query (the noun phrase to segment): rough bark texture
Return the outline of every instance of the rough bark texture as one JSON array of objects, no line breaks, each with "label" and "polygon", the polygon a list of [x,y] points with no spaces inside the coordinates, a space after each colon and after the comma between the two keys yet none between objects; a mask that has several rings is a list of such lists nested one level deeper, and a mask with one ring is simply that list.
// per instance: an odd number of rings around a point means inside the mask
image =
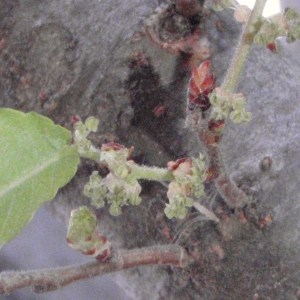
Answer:
[{"label": "rough bark texture", "polygon": [[[165,189],[158,184],[144,183],[143,204],[139,207],[127,207],[119,218],[109,216],[107,208],[98,211],[101,229],[110,239],[114,247],[133,248],[175,241],[186,246],[198,262],[183,271],[149,267],[123,272],[115,276],[132,299],[300,299],[300,235],[300,203],[299,199],[300,151],[299,121],[300,117],[300,61],[290,56],[287,48],[282,48],[279,54],[273,54],[265,48],[253,47],[246,69],[241,79],[239,91],[244,93],[248,100],[248,109],[254,114],[251,122],[245,125],[235,125],[228,122],[222,146],[224,160],[229,172],[242,188],[252,195],[257,215],[273,215],[273,222],[263,231],[248,223],[244,224],[232,216],[222,229],[198,217],[197,212],[192,212],[185,221],[169,221],[163,215],[163,208],[166,201]],[[134,159],[140,163],[164,166],[168,160],[184,156],[197,155],[201,148],[194,134],[184,127],[186,89],[188,78],[185,56],[171,55],[159,48],[142,34],[134,34],[142,30],[142,22],[148,18],[161,1],[112,0],[108,1],[59,0],[47,1],[26,0],[21,1],[1,0],[0,7],[0,91],[1,106],[17,108],[25,111],[34,110],[49,116],[57,122],[69,127],[71,116],[77,114],[84,118],[92,114],[100,118],[100,128],[93,141],[98,144],[113,139],[128,146],[135,145]],[[233,21],[229,12],[204,16],[205,32],[213,49],[213,62],[219,83],[227,67],[239,34],[240,26]],[[75,179],[60,192],[49,208],[66,220],[71,209],[89,201],[80,193],[91,171],[98,167],[84,160]],[[272,163],[270,170],[260,166],[265,156],[271,157]],[[212,207],[223,201],[217,197],[214,201],[209,196],[205,204]]]}]

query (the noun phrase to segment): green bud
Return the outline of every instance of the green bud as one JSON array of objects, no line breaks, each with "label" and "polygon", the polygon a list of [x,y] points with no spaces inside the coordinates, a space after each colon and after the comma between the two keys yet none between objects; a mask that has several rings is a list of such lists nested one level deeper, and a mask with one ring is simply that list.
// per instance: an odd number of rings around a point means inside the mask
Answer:
[{"label": "green bud", "polygon": [[141,204],[142,198],[137,194],[133,194],[129,199],[129,202],[131,205],[135,205],[136,206]]},{"label": "green bud", "polygon": [[184,218],[186,215],[189,207],[191,207],[194,203],[193,197],[200,197],[204,195],[204,187],[203,183],[206,177],[205,169],[206,171],[204,155],[200,154],[198,158],[188,159],[180,159],[175,162],[168,162],[169,169],[173,172],[174,179],[169,183],[167,195],[170,202],[166,206],[164,211],[167,217],[170,218],[176,217],[179,218]]},{"label": "green bud", "polygon": [[127,160],[129,156],[130,152],[130,149],[124,148],[123,149],[119,149],[117,150],[113,149],[109,149],[104,151],[101,151],[100,157],[100,161],[101,161],[105,162],[108,166],[109,170],[115,174],[117,176],[121,178],[125,178],[129,173],[129,169],[127,165]]},{"label": "green bud", "polygon": [[96,131],[97,129],[98,124],[98,120],[93,117],[89,117],[84,124],[80,121],[76,122],[74,125],[74,131],[73,135],[74,143],[80,156],[95,160],[95,161],[99,161],[100,150],[96,149],[92,144],[87,138],[87,137],[91,131]]},{"label": "green bud", "polygon": [[104,207],[105,203],[103,199],[105,198],[100,198],[92,197],[91,200],[91,205],[97,209],[99,209],[103,207]]},{"label": "green bud", "polygon": [[254,39],[254,43],[258,44],[259,45],[266,46],[271,43],[275,41],[275,39],[279,37],[280,36],[285,34],[285,30],[281,27],[281,23],[276,22],[271,19],[264,19],[263,23],[260,28],[258,32],[255,34]]},{"label": "green bud", "polygon": [[92,200],[91,204],[96,208],[100,208],[104,206],[104,199],[108,191],[106,185],[105,187],[105,183],[97,171],[94,171],[90,177],[90,179],[88,183],[84,186],[84,195],[92,199]]},{"label": "green bud", "polygon": [[90,240],[96,228],[96,216],[85,206],[84,206],[72,211],[70,217],[68,229],[67,236],[68,241],[72,243],[74,249],[77,247],[81,249],[86,247],[90,244]]},{"label": "green bud", "polygon": [[164,210],[164,211],[166,215],[169,219],[176,217],[177,218],[182,219],[186,216],[187,212],[187,208],[192,206],[194,202],[194,200],[188,197],[186,197],[181,195],[177,195],[170,199],[169,198],[169,202],[166,206]]},{"label": "green bud", "polygon": [[100,258],[104,261],[109,256],[111,247],[110,248],[110,244],[104,236],[101,236],[97,229],[97,220],[95,215],[89,208],[85,206],[81,206],[81,207],[71,212],[67,234],[67,239],[68,245],[72,248],[85,254],[93,257]]},{"label": "green bud", "polygon": [[87,131],[92,132],[96,132],[98,128],[99,122],[100,121],[96,118],[91,116],[89,117],[85,120],[85,124],[84,124],[87,130]]},{"label": "green bud", "polygon": [[119,216],[122,212],[121,208],[119,208],[121,207],[115,204],[112,204],[109,209],[110,214],[113,216]]}]

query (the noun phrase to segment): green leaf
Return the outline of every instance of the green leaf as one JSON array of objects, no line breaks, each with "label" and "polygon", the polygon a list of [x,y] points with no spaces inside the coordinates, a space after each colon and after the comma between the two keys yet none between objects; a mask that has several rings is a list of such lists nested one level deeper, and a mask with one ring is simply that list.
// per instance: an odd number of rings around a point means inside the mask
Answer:
[{"label": "green leaf", "polygon": [[2,108],[0,111],[0,248],[19,233],[24,226],[30,221],[34,213],[39,207],[43,203],[54,198],[59,188],[67,184],[76,172],[79,161],[79,156],[75,147],[71,145],[71,133],[66,129],[53,123],[50,119],[32,112],[26,114],[15,110]]}]

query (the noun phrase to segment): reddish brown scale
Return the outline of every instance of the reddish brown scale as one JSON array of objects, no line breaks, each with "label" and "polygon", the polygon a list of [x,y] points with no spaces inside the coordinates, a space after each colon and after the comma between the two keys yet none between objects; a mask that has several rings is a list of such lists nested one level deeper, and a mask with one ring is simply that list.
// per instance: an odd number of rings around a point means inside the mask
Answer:
[{"label": "reddish brown scale", "polygon": [[239,221],[240,221],[245,224],[246,222],[247,224],[248,220],[244,212],[240,211],[238,215],[238,217]]},{"label": "reddish brown scale", "polygon": [[0,41],[0,51],[4,49],[6,45],[6,42],[4,38],[1,38]]},{"label": "reddish brown scale", "polygon": [[202,62],[199,67],[193,69],[191,78],[189,82],[188,89],[188,107],[191,111],[193,108],[193,104],[201,108],[202,111],[206,111],[211,105],[209,101],[208,94],[214,89],[215,85],[215,77],[212,72],[211,65],[210,61],[206,60],[206,61]]},{"label": "reddish brown scale", "polygon": [[194,99],[192,103],[193,103],[197,106],[203,111],[205,111],[209,109],[211,105],[211,104],[207,95],[202,95],[204,94],[200,95],[196,98]]},{"label": "reddish brown scale", "polygon": [[129,66],[131,69],[141,67],[145,67],[150,65],[150,62],[148,58],[143,51],[136,51],[132,53],[128,60],[129,60]]},{"label": "reddish brown scale", "polygon": [[213,132],[217,132],[222,130],[224,128],[225,124],[225,120],[215,120],[213,119],[209,121],[208,126],[209,130]]},{"label": "reddish brown scale", "polygon": [[271,215],[267,215],[263,217],[259,222],[259,227],[260,229],[264,229],[265,228],[271,224],[273,220],[273,216]]},{"label": "reddish brown scale", "polygon": [[206,175],[205,182],[209,182],[214,179],[215,179],[216,176],[215,175],[216,171],[215,173],[215,168],[211,167],[209,167],[206,172]]},{"label": "reddish brown scale", "polygon": [[124,149],[128,151],[127,154],[127,158],[129,158],[134,150],[134,147],[128,148],[118,143],[114,142],[108,142],[104,144],[102,144],[101,149],[101,151],[119,151]]},{"label": "reddish brown scale", "polygon": [[162,233],[165,238],[169,241],[172,242],[173,240],[173,238],[170,228],[169,229],[166,225],[162,230]]},{"label": "reddish brown scale", "polygon": [[96,252],[96,248],[93,248],[87,251],[83,252],[85,255],[93,256]]},{"label": "reddish brown scale", "polygon": [[109,258],[111,253],[111,249],[105,249],[105,250],[100,253],[102,254],[100,254],[95,258],[98,260],[102,262],[104,262]]},{"label": "reddish brown scale", "polygon": [[174,163],[174,161],[170,161],[167,163],[167,167],[169,171],[175,171],[180,165],[181,164],[187,162],[192,168],[192,160],[188,158],[179,158],[181,159],[177,159]]},{"label": "reddish brown scale", "polygon": [[109,143],[102,144],[101,150],[104,151],[108,151],[112,150],[117,151],[125,148],[126,147],[122,145],[115,142],[107,142]]},{"label": "reddish brown scale", "polygon": [[275,41],[273,42],[272,42],[268,44],[267,43],[267,48],[273,53],[278,53],[278,47]]},{"label": "reddish brown scale", "polygon": [[44,106],[45,102],[48,102],[46,101],[50,98],[49,97],[45,90],[42,89],[39,93],[38,96],[38,98],[40,102],[42,107]]},{"label": "reddish brown scale", "polygon": [[84,240],[87,242],[88,242],[92,240],[93,238],[93,236],[91,235]]},{"label": "reddish brown scale", "polygon": [[107,242],[107,238],[104,236],[99,235],[98,237],[102,244],[105,244]]},{"label": "reddish brown scale", "polygon": [[162,116],[166,114],[167,110],[167,107],[163,105],[159,104],[161,105],[157,105],[152,111],[155,117],[157,118]]},{"label": "reddish brown scale", "polygon": [[73,115],[75,116],[72,116],[71,122],[74,124],[75,124],[81,120],[79,116],[77,115]]}]

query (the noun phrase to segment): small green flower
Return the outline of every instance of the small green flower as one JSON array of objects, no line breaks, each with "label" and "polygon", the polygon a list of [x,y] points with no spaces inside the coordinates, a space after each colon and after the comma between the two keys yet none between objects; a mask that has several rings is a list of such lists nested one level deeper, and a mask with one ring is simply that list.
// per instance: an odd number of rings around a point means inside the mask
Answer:
[{"label": "small green flower", "polygon": [[230,113],[230,119],[235,123],[249,122],[251,120],[252,114],[249,112],[244,111],[246,110],[235,110]]},{"label": "small green flower", "polygon": [[127,181],[125,179],[115,176],[115,174],[109,173],[103,180],[108,190],[108,194],[106,195],[107,201],[113,207],[109,210],[113,210],[115,212],[114,215],[116,215],[116,212],[121,213],[120,209],[117,210],[116,207],[120,207],[131,204],[132,205],[139,205],[141,202],[140,191],[141,193],[141,187],[137,180],[133,180]]},{"label": "small green flower", "polygon": [[278,37],[286,35],[287,31],[286,21],[283,15],[281,14],[277,14],[277,15],[267,18],[262,19],[262,23],[259,29],[256,33],[253,40],[256,44],[264,46],[267,46],[275,41]]},{"label": "small green flower", "polygon": [[296,10],[289,8],[288,7],[285,11],[284,15],[287,21],[288,30],[287,37],[287,42],[290,43],[300,39],[300,15]]},{"label": "small green flower", "polygon": [[99,122],[100,121],[96,118],[91,116],[86,119],[84,124],[88,132],[96,132],[98,128]]},{"label": "small green flower", "polygon": [[110,211],[114,215],[119,215],[121,212],[121,207],[129,204],[134,205],[139,205],[141,202],[140,191],[141,193],[141,187],[137,180],[127,180],[126,178],[122,178],[113,173],[109,173],[105,178],[101,178],[98,174],[98,172],[93,172],[88,183],[84,186],[84,193],[87,197],[91,198],[91,204],[96,208],[100,208],[104,206],[104,199],[111,205]]},{"label": "small green flower", "polygon": [[87,139],[88,135],[92,132],[96,132],[97,130],[98,125],[99,121],[96,118],[92,117],[87,118],[87,119],[85,123],[81,123],[83,122],[78,118],[74,125],[74,130],[73,137],[74,143],[80,156],[83,157],[91,159],[97,161],[99,161],[100,151],[93,146],[90,140]]},{"label": "small green flower", "polygon": [[108,191],[107,186],[106,188],[105,183],[102,178],[98,173],[99,172],[95,171],[91,174],[89,182],[84,186],[84,195],[90,198],[91,198],[91,203],[96,209],[100,208],[104,206],[104,199]]},{"label": "small green flower", "polygon": [[103,144],[101,149],[100,160],[101,161],[106,163],[110,171],[120,178],[124,178],[128,175],[130,171],[127,165],[127,161],[130,155],[133,150],[132,148],[126,148],[123,146],[119,144],[111,142],[112,143]]},{"label": "small green flower", "polygon": [[175,162],[169,162],[168,164],[169,170],[173,172],[174,179],[169,183],[167,195],[170,202],[166,206],[164,211],[167,217],[170,218],[176,217],[179,218],[183,218],[187,215],[188,208],[192,206],[194,202],[193,197],[199,198],[204,195],[204,187],[203,183],[206,177],[205,169],[206,171],[204,157],[200,154],[198,158],[190,159],[180,159]]},{"label": "small green flower", "polygon": [[188,197],[185,197],[181,195],[176,195],[176,196],[171,199],[171,200],[166,206],[164,210],[164,211],[166,215],[169,219],[176,217],[176,218],[183,219],[186,215],[188,211],[187,207],[188,208],[192,206],[194,202],[194,200]]},{"label": "small green flower", "polygon": [[235,93],[230,93],[218,87],[210,95],[210,101],[213,107],[211,114],[211,119],[218,120],[222,120],[229,117],[232,121],[236,123],[247,122],[251,119],[251,112],[246,112],[245,108],[246,104],[246,100],[243,94],[239,93],[233,94]]}]

